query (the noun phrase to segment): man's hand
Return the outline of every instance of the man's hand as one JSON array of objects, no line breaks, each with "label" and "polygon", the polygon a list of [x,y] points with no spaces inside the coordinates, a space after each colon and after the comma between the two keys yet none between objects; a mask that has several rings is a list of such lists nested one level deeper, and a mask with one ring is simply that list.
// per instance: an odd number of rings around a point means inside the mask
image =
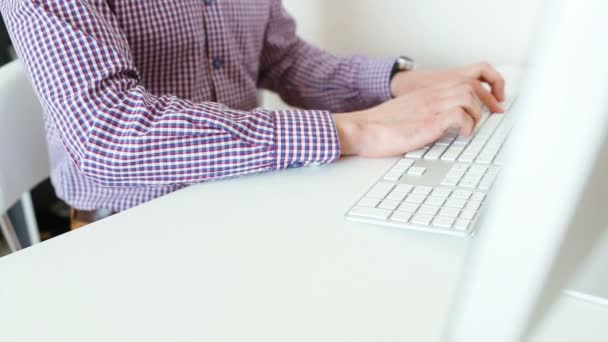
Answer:
[{"label": "man's hand", "polygon": [[[502,108],[499,103],[505,100],[505,82],[502,76],[492,66],[487,63],[481,63],[475,65],[457,69],[453,69],[442,71],[415,71],[401,72],[395,75],[391,82],[391,92],[394,98],[403,96],[416,90],[429,87],[446,86],[451,86],[457,84],[465,83],[471,86],[474,90],[478,98],[493,112],[503,112]],[[491,92],[482,86],[482,82],[491,85]]]},{"label": "man's hand", "polygon": [[402,96],[365,111],[343,114],[333,114],[338,132],[342,155],[357,155],[369,157],[383,157],[399,155],[419,148],[436,140],[443,135],[445,131],[453,128],[459,130],[461,135],[468,136],[472,133],[482,113],[482,102],[478,95],[479,89],[475,86],[468,82],[438,82],[438,84],[413,90]]}]

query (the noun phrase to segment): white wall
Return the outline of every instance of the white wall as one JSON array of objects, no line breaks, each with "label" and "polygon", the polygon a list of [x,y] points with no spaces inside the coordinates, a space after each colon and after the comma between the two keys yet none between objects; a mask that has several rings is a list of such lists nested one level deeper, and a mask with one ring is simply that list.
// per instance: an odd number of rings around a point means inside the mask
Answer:
[{"label": "white wall", "polygon": [[[435,68],[469,64],[484,60],[497,64],[522,64],[526,57],[527,48],[532,36],[541,0],[283,0],[286,7],[297,20],[299,34],[310,42],[335,53],[345,55],[360,53],[376,56],[397,55],[405,54],[414,58],[425,68]],[[263,104],[271,108],[279,108],[283,106],[275,97],[263,94]]]}]

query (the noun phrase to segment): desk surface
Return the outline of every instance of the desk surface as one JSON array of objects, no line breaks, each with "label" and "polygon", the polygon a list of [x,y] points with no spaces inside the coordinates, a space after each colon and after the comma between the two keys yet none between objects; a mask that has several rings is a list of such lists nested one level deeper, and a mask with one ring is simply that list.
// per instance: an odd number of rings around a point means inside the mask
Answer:
[{"label": "desk surface", "polygon": [[[469,240],[460,238],[371,226],[344,221],[343,214],[349,206],[394,160],[345,159],[333,165],[277,172],[193,186],[79,230],[0,259],[0,338],[9,341],[316,341],[438,341],[458,280]],[[608,333],[596,334],[608,321],[606,315],[581,318],[581,313],[602,308],[590,308],[572,300],[563,300],[536,341],[556,341],[556,336],[588,341],[607,341]],[[591,331],[588,339],[583,338],[585,331]]]}]

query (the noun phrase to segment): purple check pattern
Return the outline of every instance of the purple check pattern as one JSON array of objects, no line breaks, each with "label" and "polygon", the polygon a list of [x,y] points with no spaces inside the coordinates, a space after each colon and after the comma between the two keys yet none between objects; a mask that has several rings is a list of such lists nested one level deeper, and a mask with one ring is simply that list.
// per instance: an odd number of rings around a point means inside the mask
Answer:
[{"label": "purple check pattern", "polygon": [[[0,8],[16,48],[44,108],[52,169],[51,179],[59,196],[78,209],[87,210],[103,208],[120,211],[195,183],[265,171],[335,161],[339,156],[339,144],[331,112],[344,112],[371,107],[390,98],[389,77],[394,58],[375,60],[360,56],[341,59],[308,44],[296,36],[294,22],[277,0],[0,0]],[[279,93],[284,100],[302,110],[269,111],[257,107],[257,88],[265,88]]]}]

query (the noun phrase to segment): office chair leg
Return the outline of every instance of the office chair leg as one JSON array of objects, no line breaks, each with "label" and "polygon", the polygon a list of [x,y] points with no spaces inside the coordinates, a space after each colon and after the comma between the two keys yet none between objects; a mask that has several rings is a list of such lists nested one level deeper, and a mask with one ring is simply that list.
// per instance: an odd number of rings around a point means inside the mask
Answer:
[{"label": "office chair leg", "polygon": [[19,241],[13,225],[8,216],[9,215],[3,214],[5,215],[0,216],[0,226],[2,233],[6,240],[11,251],[14,252],[21,249],[21,245]]},{"label": "office chair leg", "polygon": [[21,199],[21,203],[25,219],[27,229],[30,243],[31,246],[40,242],[40,237],[39,230],[36,218],[33,204],[30,192],[27,192],[22,195]]}]

